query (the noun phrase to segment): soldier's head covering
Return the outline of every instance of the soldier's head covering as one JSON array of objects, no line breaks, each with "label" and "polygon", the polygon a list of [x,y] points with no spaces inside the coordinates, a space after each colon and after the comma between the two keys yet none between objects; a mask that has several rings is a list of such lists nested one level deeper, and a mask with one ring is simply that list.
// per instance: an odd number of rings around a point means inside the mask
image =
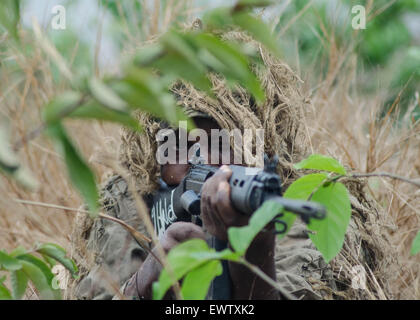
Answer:
[{"label": "soldier's head covering", "polygon": [[[241,130],[248,129],[264,129],[264,151],[268,156],[279,155],[279,161],[278,172],[286,182],[295,175],[292,163],[300,159],[303,134],[302,136],[300,123],[306,102],[300,91],[301,80],[286,64],[270,55],[261,45],[242,32],[230,31],[221,36],[223,40],[229,40],[244,42],[255,47],[263,62],[263,67],[254,65],[253,70],[259,79],[266,94],[266,101],[261,105],[257,106],[251,95],[239,86],[229,89],[221,75],[209,74],[215,98],[210,97],[188,83],[178,82],[171,89],[176,98],[178,105],[182,107],[190,117],[201,116],[212,117],[222,129],[232,130],[237,128]],[[136,181],[140,192],[149,192],[154,190],[158,185],[160,169],[156,159],[156,153],[157,147],[156,134],[161,127],[161,123],[149,115],[140,111],[136,116],[144,129],[142,134],[135,133],[129,130],[124,130],[122,136],[122,145],[120,158]]]}]

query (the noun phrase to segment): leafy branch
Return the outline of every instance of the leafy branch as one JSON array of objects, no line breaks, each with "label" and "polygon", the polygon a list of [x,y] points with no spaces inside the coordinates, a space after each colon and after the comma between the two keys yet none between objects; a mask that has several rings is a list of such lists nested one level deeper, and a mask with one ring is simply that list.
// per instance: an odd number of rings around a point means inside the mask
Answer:
[{"label": "leafy branch", "polygon": [[[380,177],[384,177],[399,180],[420,187],[420,183],[418,181],[397,175],[385,172],[373,173],[354,173],[348,174],[344,168],[337,160],[320,155],[315,154],[295,165],[296,169],[308,169],[326,171],[332,173],[338,173],[338,175],[333,175],[327,176],[324,174],[318,174],[318,176],[313,175],[308,175],[296,181],[295,183],[300,184],[305,180],[309,179],[312,177],[318,177],[318,185],[313,190],[310,195],[313,201],[317,201],[311,196],[315,193],[316,194],[320,188],[326,188],[332,184],[337,184],[337,181],[343,178],[361,178]],[[417,254],[420,250],[420,231],[412,242],[411,254]],[[321,243],[323,244],[313,242],[325,257],[323,249],[319,247],[320,245],[323,247],[328,245],[327,239]],[[344,237],[345,231],[348,225],[343,223],[341,230],[341,234],[340,239]],[[335,249],[340,250],[342,246],[342,242],[341,245]],[[332,193],[330,196],[334,196]],[[317,222],[322,224],[323,222]],[[287,191],[285,195],[286,197]]]},{"label": "leafy branch", "polygon": [[66,251],[61,247],[55,244],[49,243],[45,243],[36,246],[33,250],[27,252],[24,248],[20,247],[9,253],[0,250],[0,271],[10,272],[10,279],[12,286],[11,292],[4,284],[6,276],[0,278],[0,300],[17,299],[22,299],[27,289],[28,281],[32,283],[39,292],[41,299],[61,299],[61,294],[59,288],[55,287],[55,277],[51,270],[57,262],[64,266],[70,272],[73,277],[77,277],[78,270],[74,261],[66,257]]}]

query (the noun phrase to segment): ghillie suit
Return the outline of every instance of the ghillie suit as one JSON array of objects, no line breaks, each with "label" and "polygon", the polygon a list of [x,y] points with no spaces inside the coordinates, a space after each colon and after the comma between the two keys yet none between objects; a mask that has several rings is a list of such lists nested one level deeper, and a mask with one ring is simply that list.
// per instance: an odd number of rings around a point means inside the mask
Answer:
[{"label": "ghillie suit", "polygon": [[[363,192],[363,183],[359,181],[343,181],[351,192],[352,218],[341,253],[328,266],[313,245],[303,224],[297,222],[283,240],[277,241],[275,257],[277,280],[284,288],[299,299],[361,299],[390,298],[389,290],[380,279],[386,279],[386,256],[392,256],[391,248],[378,229],[372,229],[380,223],[381,214]],[[307,154],[302,125],[308,102],[300,91],[300,80],[286,64],[275,59],[250,38],[242,33],[232,31],[223,35],[224,39],[254,43],[264,63],[264,68],[259,67],[254,70],[259,78],[266,93],[266,101],[259,107],[246,91],[239,87],[230,90],[218,75],[210,75],[215,99],[210,98],[189,84],[179,82],[171,88],[180,106],[188,110],[195,110],[206,114],[214,119],[222,129],[264,129],[265,137],[264,152],[270,156],[279,155],[278,172],[284,182],[284,190],[301,175],[292,166]],[[81,213],[77,218],[73,238],[74,248],[73,253],[82,274],[78,281],[72,284],[70,298],[89,299],[110,299],[123,284],[136,272],[147,255],[123,228],[109,221],[97,220],[93,223]],[[157,148],[156,133],[161,127],[161,123],[145,113],[138,113],[137,117],[145,131],[140,135],[128,130],[123,130],[120,160],[136,182],[139,195],[145,195],[157,189],[160,172],[155,156]],[[133,198],[129,194],[126,182],[120,177],[114,177],[103,187],[103,205],[106,213],[123,220],[147,234],[136,211]]]}]

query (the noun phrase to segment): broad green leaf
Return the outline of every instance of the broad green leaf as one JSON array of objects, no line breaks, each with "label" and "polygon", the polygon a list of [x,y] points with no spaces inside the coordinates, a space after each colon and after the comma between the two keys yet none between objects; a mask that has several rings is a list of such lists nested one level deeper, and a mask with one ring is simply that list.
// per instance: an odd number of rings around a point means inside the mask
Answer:
[{"label": "broad green leaf", "polygon": [[240,6],[249,7],[265,7],[273,4],[276,2],[273,0],[239,0],[236,5],[236,7]]},{"label": "broad green leaf", "polygon": [[191,256],[202,260],[211,260],[215,259],[224,260],[235,261],[235,262],[239,261],[241,256],[240,254],[236,252],[232,252],[231,250],[227,249],[218,252],[214,251],[203,251],[191,253]]},{"label": "broad green leaf", "polygon": [[229,242],[234,250],[243,256],[250,245],[257,234],[277,215],[282,212],[283,208],[280,204],[273,201],[266,201],[252,216],[250,220],[248,225],[243,227],[232,227],[228,229]]},{"label": "broad green leaf", "polygon": [[45,277],[50,288],[51,292],[54,296],[54,299],[61,299],[61,297],[60,290],[57,290],[52,287],[53,281],[55,276],[52,272],[52,271],[46,263],[40,259],[32,255],[28,254],[24,254],[24,255],[18,257],[18,258],[21,262],[24,261],[30,263],[35,266],[42,272]]},{"label": "broad green leaf", "polygon": [[9,253],[10,256],[15,258],[20,255],[22,255],[26,253],[26,249],[24,247],[20,246],[19,246],[13,250]]},{"label": "broad green leaf", "polygon": [[420,230],[413,241],[411,249],[411,254],[414,255],[420,252]]},{"label": "broad green leaf", "polygon": [[222,274],[223,270],[221,262],[217,260],[212,260],[196,268],[188,273],[185,277],[183,281],[182,288],[181,292],[184,299],[189,300],[201,300],[205,299],[209,289],[212,280],[217,276]]},{"label": "broad green leaf", "polygon": [[34,191],[38,189],[39,185],[39,183],[29,170],[25,167],[20,166],[14,173],[12,176],[14,180],[18,183],[23,187],[29,190],[33,190]]},{"label": "broad green leaf", "polygon": [[140,109],[168,122],[177,126],[179,121],[187,121],[190,129],[194,128],[193,122],[182,112],[176,106],[173,96],[169,93],[168,88],[163,87],[160,81],[152,73],[136,68],[130,68],[124,80],[114,83],[112,87],[129,105],[132,109]]},{"label": "broad green leaf", "polygon": [[335,159],[318,154],[314,154],[306,159],[294,165],[295,169],[312,169],[324,171],[332,172],[344,175],[348,174],[347,173],[343,166]]},{"label": "broad green leaf", "polygon": [[0,116],[0,173],[3,173],[13,179],[22,186],[30,190],[37,190],[38,184],[36,180],[28,170],[20,165],[17,157],[10,144],[10,138],[9,133],[10,131],[8,122],[4,118]]},{"label": "broad green leaf", "polygon": [[57,263],[57,261],[53,259],[46,255],[41,255],[44,260],[49,266],[52,269]]},{"label": "broad green leaf", "polygon": [[[171,250],[168,255],[168,262],[172,269],[176,280],[179,280],[192,270],[205,264],[209,261],[225,259],[225,260],[238,261],[240,256],[228,249],[218,252],[211,248],[209,248],[206,242],[200,239],[192,239],[180,244]],[[169,288],[174,284],[173,279],[165,268],[161,273],[158,282],[153,283],[153,299],[162,299]]]},{"label": "broad green leaf", "polygon": [[12,300],[12,297],[9,290],[1,283],[0,284],[0,300]]},{"label": "broad green leaf", "polygon": [[211,95],[212,95],[211,89],[212,85],[210,81],[207,77],[207,69],[197,56],[197,47],[194,43],[194,38],[190,35],[171,30],[162,38],[161,43],[164,47],[165,51],[165,55],[154,61],[150,66],[158,69],[164,74],[171,74],[177,79],[182,79],[191,82],[195,87],[204,91]]},{"label": "broad green leaf", "polygon": [[93,119],[110,122],[118,123],[126,127],[138,132],[143,131],[138,121],[128,113],[114,110],[104,107],[94,100],[90,100],[81,106],[71,113],[68,117],[70,118]]},{"label": "broad green leaf", "polygon": [[20,0],[2,0],[0,6],[0,25],[7,29],[9,33],[14,39],[18,40],[18,32],[17,27],[20,20]]},{"label": "broad green leaf", "polygon": [[42,271],[50,285],[54,276],[54,275],[46,263],[40,259],[30,254],[25,254],[23,255],[17,257],[17,258],[20,262],[25,261],[31,263],[36,266]]},{"label": "broad green leaf", "polygon": [[71,181],[75,187],[79,190],[85,201],[90,211],[90,215],[93,219],[97,216],[98,208],[98,200],[99,198],[96,184],[94,174],[81,157],[78,152],[69,139],[64,129],[60,123],[55,123],[48,126],[47,131],[48,135],[53,139],[59,152],[64,158]]},{"label": "broad green leaf", "polygon": [[141,48],[135,56],[134,59],[134,63],[139,66],[142,67],[147,67],[155,61],[165,55],[166,53],[162,44],[158,43],[148,45]]},{"label": "broad green leaf", "polygon": [[61,120],[63,117],[67,116],[74,111],[76,106],[82,101],[82,94],[78,92],[72,91],[68,91],[61,94],[48,103],[46,107],[43,110],[43,118],[46,123],[54,123]]},{"label": "broad green leaf", "polygon": [[100,80],[96,78],[91,78],[88,83],[89,88],[92,95],[95,99],[105,106],[115,111],[123,112],[127,111],[127,106],[126,102],[119,97],[115,92],[104,83]]},{"label": "broad green leaf", "polygon": [[17,158],[11,147],[10,142],[10,138],[9,134],[10,130],[8,122],[2,117],[0,117],[0,168],[7,172],[11,174],[19,167],[19,163]]},{"label": "broad green leaf", "polygon": [[[213,251],[208,246],[206,242],[200,239],[192,239],[177,246],[170,251],[167,257],[168,262],[172,269],[176,280],[180,279],[187,273],[207,261],[207,259],[194,257],[192,254],[198,252]],[[158,282],[153,283],[153,297],[156,301],[162,299],[167,291],[173,284],[172,278],[165,268],[161,273]]]},{"label": "broad green leaf", "polygon": [[16,270],[18,271],[13,271],[11,275],[11,281],[12,287],[13,299],[18,300],[20,300],[23,296],[26,290],[27,286],[28,278],[25,273],[21,270]]},{"label": "broad green leaf", "polygon": [[74,275],[76,274],[78,270],[76,265],[73,260],[66,257],[66,253],[65,249],[55,244],[50,243],[46,243],[39,246],[36,251],[42,254],[52,258],[58,261]]},{"label": "broad green leaf", "polygon": [[195,40],[198,46],[208,51],[208,53],[200,56],[204,63],[205,63],[213,70],[219,73],[227,78],[227,80],[238,82],[254,96],[258,103],[265,101],[265,94],[257,77],[251,70],[246,56],[242,54],[238,48],[233,44],[225,42],[210,34],[203,34],[195,35]]},{"label": "broad green leaf", "polygon": [[161,44],[164,45],[168,55],[175,53],[190,63],[188,64],[198,71],[204,73],[206,72],[206,68],[202,63],[197,57],[196,52],[197,48],[191,45],[191,38],[187,34],[183,34],[175,30],[171,30],[165,34],[161,40]]},{"label": "broad green leaf", "polygon": [[253,16],[247,12],[240,12],[233,15],[233,22],[238,26],[252,35],[254,39],[258,41],[262,44],[276,56],[280,57],[281,53],[275,37],[273,35],[271,31],[268,27],[262,20],[257,18]]},{"label": "broad green leaf", "polygon": [[[282,197],[293,199],[304,200],[309,200],[310,195],[316,188],[320,187],[327,178],[327,174],[311,174],[302,177],[292,183],[286,191]],[[294,223],[296,218],[296,214],[286,211],[281,219],[287,224],[287,228],[285,233],[277,235],[279,239],[283,238],[290,230]],[[278,226],[279,228],[282,226]]]},{"label": "broad green leaf", "polygon": [[50,286],[50,284],[44,273],[37,266],[30,262],[22,260],[22,270],[29,279],[34,285],[38,291],[40,295],[41,299],[51,300],[53,299],[57,299],[58,295]]},{"label": "broad green leaf", "polygon": [[210,81],[207,77],[206,72],[198,69],[194,69],[193,65],[191,65],[189,61],[182,57],[174,53],[167,55],[156,61],[152,66],[156,68],[167,74],[171,74],[177,79],[181,79],[189,82],[197,88],[205,92],[210,95],[213,95],[211,88],[212,86]]},{"label": "broad green leaf", "polygon": [[351,216],[351,205],[347,189],[343,184],[336,182],[338,183],[331,183],[327,186],[323,186],[316,191],[312,197],[313,201],[323,204],[327,210],[327,215],[325,219],[321,220],[312,219],[308,226],[309,229],[315,232],[315,234],[310,234],[310,238],[314,244],[321,253],[327,263],[333,259],[338,254],[342,247],[344,241],[345,235]]},{"label": "broad green leaf", "polygon": [[232,12],[230,7],[221,7],[207,12],[203,17],[203,25],[206,30],[213,31],[219,31],[219,33],[221,29],[225,29],[233,24],[232,16]]},{"label": "broad green leaf", "polygon": [[22,268],[20,261],[13,257],[2,251],[0,251],[0,268],[2,268],[6,270],[13,271],[18,270]]},{"label": "broad green leaf", "polygon": [[43,109],[43,117],[45,122],[50,123],[55,123],[64,117],[88,119],[93,119],[117,123],[121,124],[135,131],[141,131],[141,128],[137,120],[134,118],[127,112],[118,111],[102,105],[94,99],[90,99],[84,103],[81,104],[82,100],[82,96],[80,93],[73,91],[67,91],[54,99]]}]

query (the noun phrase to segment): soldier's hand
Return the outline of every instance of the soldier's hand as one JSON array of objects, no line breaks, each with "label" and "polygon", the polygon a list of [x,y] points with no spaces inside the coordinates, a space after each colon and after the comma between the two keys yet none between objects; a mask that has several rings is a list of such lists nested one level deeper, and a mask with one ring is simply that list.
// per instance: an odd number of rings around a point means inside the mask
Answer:
[{"label": "soldier's hand", "polygon": [[[140,268],[130,282],[124,293],[127,296],[138,296],[142,299],[152,299],[152,283],[157,280],[160,274],[162,267],[151,254],[149,254]],[[165,232],[160,242],[161,245],[167,254],[175,246],[190,239],[197,238],[205,240],[205,235],[202,228],[192,223],[182,222],[175,222]],[[159,256],[158,250],[155,247],[152,251],[157,256]]]},{"label": "soldier's hand", "polygon": [[186,222],[176,222],[171,225],[165,232],[160,242],[161,245],[165,252],[169,252],[172,248],[181,243],[191,239],[197,238],[205,240],[205,234],[202,228],[192,223]]},{"label": "soldier's hand", "polygon": [[229,180],[232,174],[231,170],[228,166],[224,165],[210,178],[204,183],[201,194],[201,216],[204,225],[208,232],[220,240],[225,241],[227,240],[227,229],[234,226],[237,227],[247,225],[249,218],[233,208],[230,198],[230,189]]}]

